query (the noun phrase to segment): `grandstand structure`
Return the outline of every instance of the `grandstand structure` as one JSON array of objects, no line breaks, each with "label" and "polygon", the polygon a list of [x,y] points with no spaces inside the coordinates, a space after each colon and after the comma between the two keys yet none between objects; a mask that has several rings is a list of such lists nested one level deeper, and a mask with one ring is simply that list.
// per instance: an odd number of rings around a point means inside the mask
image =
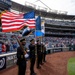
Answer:
[{"label": "grandstand structure", "polygon": [[[0,0],[0,13],[1,13],[3,12],[1,11],[8,10],[15,13],[19,14],[20,13],[24,13],[34,10],[35,12],[36,18],[39,14],[41,17],[42,21],[45,21],[44,25],[45,27],[45,37],[44,37],[42,42],[45,42],[46,48],[46,52],[49,54],[50,53],[66,51],[70,51],[75,50],[75,37],[74,39],[75,35],[75,15],[68,15],[67,12],[55,10],[49,9],[51,8],[46,8],[38,6],[38,7],[34,4],[27,2],[26,1],[25,5],[22,5],[17,3],[10,0]],[[9,45],[9,51],[7,51],[7,52],[3,54],[1,48],[0,51],[0,58],[1,62],[3,58],[4,59],[7,61],[4,62],[4,65],[1,66],[3,67],[0,67],[0,70],[6,69],[15,65],[16,63],[17,58],[16,53],[16,49],[13,48],[13,45],[16,44],[16,48],[20,45],[17,42],[17,41],[14,36],[15,34],[19,39],[19,41],[22,37],[23,36],[19,33],[22,33],[22,30],[16,32],[4,33],[2,32],[1,21],[1,17],[0,19],[0,41],[4,42],[4,43]],[[31,39],[34,38],[34,35],[29,35],[31,36],[25,36],[26,40],[26,47],[28,48]],[[0,63],[3,64],[3,63],[3,62]],[[66,37],[64,38],[61,37]],[[38,37],[37,39],[39,39]]]},{"label": "grandstand structure", "polygon": [[41,19],[44,20],[45,20],[45,36],[49,36],[60,37],[75,37],[75,15],[67,15],[67,12],[61,12],[54,10],[56,11],[48,9],[47,8],[39,7],[36,8],[36,5],[35,5],[31,3],[26,2],[25,5],[23,5],[16,3],[12,1],[11,11],[13,11],[18,13],[25,12],[23,13],[28,12],[34,10],[36,15],[37,16],[41,14]]},{"label": "grandstand structure", "polygon": [[[6,9],[9,10],[16,13],[24,13],[34,10],[36,15],[36,16],[41,15],[41,19],[44,20],[45,20],[45,36],[49,36],[60,37],[75,37],[75,15],[67,15],[67,12],[60,11],[54,10],[51,9],[38,6],[38,7],[34,4],[27,2],[26,1],[25,5],[22,5],[15,2],[11,1],[11,7],[12,8],[8,9],[4,7],[5,9],[1,9],[4,10]],[[22,32],[21,30],[20,32]],[[1,23],[0,25],[1,26]],[[1,30],[1,27],[0,28]]]}]

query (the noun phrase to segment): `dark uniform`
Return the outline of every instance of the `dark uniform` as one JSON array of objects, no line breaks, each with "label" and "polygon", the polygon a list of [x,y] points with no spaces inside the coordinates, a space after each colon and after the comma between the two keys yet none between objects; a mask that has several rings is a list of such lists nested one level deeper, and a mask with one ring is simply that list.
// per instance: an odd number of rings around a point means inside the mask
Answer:
[{"label": "dark uniform", "polygon": [[46,62],[46,48],[44,44],[43,47],[43,62]]},{"label": "dark uniform", "polygon": [[[22,47],[18,47],[17,50],[17,59],[18,71],[18,75],[25,75],[26,69],[26,60],[24,56],[24,53],[21,48]],[[20,42],[24,42],[26,40],[22,39]],[[25,43],[23,43],[23,44],[24,44]]]},{"label": "dark uniform", "polygon": [[41,44],[41,53],[40,60],[40,64],[43,65],[43,56],[44,50],[44,46],[45,45]]},{"label": "dark uniform", "polygon": [[42,59],[41,54],[41,44],[39,42],[38,44],[39,40],[37,40],[37,44],[36,43],[37,49],[37,67],[38,69],[42,67],[40,67],[41,61],[41,57]]},{"label": "dark uniform", "polygon": [[35,59],[36,59],[35,54],[35,46],[36,45],[31,43],[34,42],[35,43],[33,38],[31,41],[30,39],[31,44],[29,45],[30,53],[30,75],[35,75],[36,73],[34,71]]}]

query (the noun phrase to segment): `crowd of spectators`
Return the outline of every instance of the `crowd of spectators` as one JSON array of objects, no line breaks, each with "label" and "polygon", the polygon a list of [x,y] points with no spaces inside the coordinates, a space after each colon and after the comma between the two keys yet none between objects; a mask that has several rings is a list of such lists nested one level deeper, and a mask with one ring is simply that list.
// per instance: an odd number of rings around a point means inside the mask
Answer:
[{"label": "crowd of spectators", "polygon": [[[70,38],[66,37],[62,38],[64,37],[59,38],[61,37],[43,37],[42,41],[44,42],[47,47],[48,48],[61,47],[69,47],[69,50],[75,50],[75,38]],[[13,52],[17,50],[17,48],[19,45],[17,41],[14,40],[10,41],[4,41],[6,42],[0,41],[0,54],[3,53],[9,52]],[[28,46],[30,42],[29,43],[30,39],[34,38],[34,36],[28,36],[30,37],[25,37],[27,42],[26,41],[26,46]]]},{"label": "crowd of spectators", "polygon": [[11,42],[7,41],[3,42],[5,41],[0,41],[0,54],[8,52],[13,52],[17,50],[18,44],[17,42],[13,41],[12,42],[10,41]]},{"label": "crowd of spectators", "polygon": [[69,50],[75,50],[75,38],[69,38],[65,37],[67,38],[54,37],[45,37],[45,39],[42,39],[48,44],[48,48],[59,47],[69,47]]},{"label": "crowd of spectators", "polygon": [[48,19],[44,21],[48,24],[59,25],[75,25],[75,22],[63,21],[61,21],[57,20],[59,21],[55,20],[50,20]]},{"label": "crowd of spectators", "polygon": [[75,33],[69,32],[55,32],[51,31],[49,32],[44,32],[47,34],[52,34],[63,35],[75,35]]}]

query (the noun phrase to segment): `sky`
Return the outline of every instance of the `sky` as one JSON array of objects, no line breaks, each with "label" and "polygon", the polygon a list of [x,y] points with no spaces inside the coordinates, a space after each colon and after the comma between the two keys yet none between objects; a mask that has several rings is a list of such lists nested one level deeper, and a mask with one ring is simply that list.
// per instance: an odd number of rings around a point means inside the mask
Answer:
[{"label": "sky", "polygon": [[[44,4],[41,3],[39,0],[11,0],[16,2],[25,5],[26,2],[32,3],[38,6],[45,7],[45,8],[48,8],[45,5],[47,5],[49,8],[53,10],[64,11],[68,12],[67,14],[69,15],[75,15],[75,0],[41,0]],[[44,5],[44,4],[46,4]]]}]

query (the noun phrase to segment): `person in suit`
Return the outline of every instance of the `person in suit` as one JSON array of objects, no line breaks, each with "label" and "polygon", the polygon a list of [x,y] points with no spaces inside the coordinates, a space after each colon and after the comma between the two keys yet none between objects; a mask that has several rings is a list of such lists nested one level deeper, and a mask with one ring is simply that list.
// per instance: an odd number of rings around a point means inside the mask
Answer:
[{"label": "person in suit", "polygon": [[36,75],[36,73],[34,71],[35,59],[36,59],[35,52],[36,52],[35,49],[35,41],[36,40],[32,39],[31,38],[29,47],[30,53],[30,75]]},{"label": "person in suit", "polygon": [[26,39],[24,38],[20,40],[20,42],[22,45],[24,49],[24,52],[21,47],[20,45],[17,49],[17,59],[18,71],[18,75],[25,75],[26,69],[26,56],[27,58],[26,49],[28,48],[25,47],[26,41]]}]

